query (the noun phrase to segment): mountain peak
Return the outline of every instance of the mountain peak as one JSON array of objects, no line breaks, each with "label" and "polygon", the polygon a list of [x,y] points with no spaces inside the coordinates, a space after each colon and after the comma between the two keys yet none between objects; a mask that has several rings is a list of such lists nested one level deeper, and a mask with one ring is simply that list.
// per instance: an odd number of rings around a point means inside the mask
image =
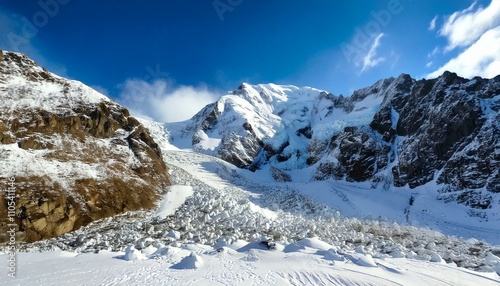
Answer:
[{"label": "mountain peak", "polygon": [[[21,53],[5,51],[2,51],[1,61],[2,65],[2,74],[19,75],[27,75],[29,74],[33,76],[36,74],[39,74],[43,72],[48,73],[45,68],[41,67],[33,60],[26,55]],[[36,75],[33,79],[37,78]]]},{"label": "mountain peak", "polygon": [[4,52],[3,58],[0,62],[0,88],[6,91],[2,95],[2,101],[0,105],[4,107],[9,108],[14,106],[33,109],[40,109],[51,112],[58,110],[62,108],[73,107],[80,105],[97,104],[101,102],[110,102],[110,99],[80,82],[72,80],[65,79],[56,75],[37,65],[37,63],[24,54],[12,52]]}]

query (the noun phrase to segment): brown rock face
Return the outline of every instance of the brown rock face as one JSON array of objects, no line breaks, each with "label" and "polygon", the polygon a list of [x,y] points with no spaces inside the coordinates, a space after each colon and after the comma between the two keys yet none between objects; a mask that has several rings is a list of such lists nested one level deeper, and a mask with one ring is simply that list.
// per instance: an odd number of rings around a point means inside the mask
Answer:
[{"label": "brown rock face", "polygon": [[[132,210],[152,208],[158,196],[170,183],[168,173],[159,148],[145,128],[124,108],[109,100],[86,100],[89,93],[95,92],[79,83],[65,80],[47,72],[21,54],[6,53],[0,65],[0,100],[9,104],[0,104],[0,164],[2,168],[0,183],[5,190],[8,178],[14,177],[15,203],[15,222],[17,226],[17,241],[29,242],[52,237],[77,229],[95,220]],[[8,202],[5,196],[0,196],[0,227],[4,229],[8,223]],[[10,84],[13,78],[26,79],[25,83],[20,85]],[[44,95],[46,85],[59,91]],[[5,242],[8,238],[2,230],[0,242]],[[44,107],[53,99],[57,106]]]}]

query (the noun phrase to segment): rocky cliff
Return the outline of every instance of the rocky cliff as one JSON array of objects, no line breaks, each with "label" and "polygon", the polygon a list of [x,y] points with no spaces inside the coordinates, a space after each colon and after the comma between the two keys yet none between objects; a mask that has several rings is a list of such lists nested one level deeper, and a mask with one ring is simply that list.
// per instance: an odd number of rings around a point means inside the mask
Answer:
[{"label": "rocky cliff", "polygon": [[[0,63],[0,160],[2,189],[6,189],[9,178],[15,178],[12,188],[15,192],[15,222],[17,226],[17,241],[34,241],[56,236],[78,228],[95,220],[131,210],[152,208],[158,196],[169,184],[168,171],[159,148],[145,128],[126,109],[79,82],[61,78],[38,66],[25,55],[3,51]],[[0,201],[0,223],[3,230],[8,222],[7,206],[11,199],[1,196]],[[8,239],[3,231],[0,242],[4,242]]]},{"label": "rocky cliff", "polygon": [[174,144],[190,137],[195,150],[219,157],[240,167],[255,170],[268,166],[272,176],[281,181],[283,177],[293,180],[286,173],[298,169],[313,168],[312,180],[345,180],[353,182],[371,182],[372,187],[384,189],[402,187],[413,189],[431,184],[438,194],[437,198],[447,202],[454,201],[478,209],[486,209],[500,202],[500,125],[500,76],[490,79],[477,78],[465,79],[447,71],[440,78],[416,80],[404,73],[398,77],[381,80],[369,87],[355,91],[350,97],[337,96],[327,92],[307,87],[245,84],[199,112],[191,121],[166,127],[176,131],[171,140]]}]

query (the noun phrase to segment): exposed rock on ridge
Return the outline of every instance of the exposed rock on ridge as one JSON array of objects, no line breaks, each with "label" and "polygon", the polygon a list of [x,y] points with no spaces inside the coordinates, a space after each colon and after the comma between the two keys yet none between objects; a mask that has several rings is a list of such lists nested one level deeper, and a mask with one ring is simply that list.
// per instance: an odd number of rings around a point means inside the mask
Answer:
[{"label": "exposed rock on ridge", "polygon": [[[125,211],[152,208],[159,194],[170,184],[166,165],[163,161],[160,149],[143,126],[124,108],[79,82],[67,80],[50,73],[22,54],[7,52],[0,63],[0,161],[2,172],[0,180],[4,183],[8,177],[15,177],[17,241],[34,241],[60,235],[85,225],[94,220],[114,215]],[[6,200],[3,195],[0,199],[0,223],[3,229],[7,222]],[[0,235],[0,243],[8,238]]]}]

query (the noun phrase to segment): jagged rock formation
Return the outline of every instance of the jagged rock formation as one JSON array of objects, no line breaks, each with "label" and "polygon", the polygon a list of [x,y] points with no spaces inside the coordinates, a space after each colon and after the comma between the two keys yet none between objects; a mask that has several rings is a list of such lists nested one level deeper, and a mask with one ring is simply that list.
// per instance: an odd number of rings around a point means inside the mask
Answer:
[{"label": "jagged rock formation", "polygon": [[408,187],[412,189],[434,182],[439,193],[438,199],[462,203],[474,208],[485,209],[498,202],[496,193],[500,193],[500,112],[500,76],[490,79],[474,78],[470,80],[458,77],[455,73],[445,72],[440,78],[428,80],[415,80],[405,73],[398,77],[381,80],[371,86],[354,92],[350,97],[338,96],[312,88],[301,88],[290,86],[242,84],[239,89],[221,98],[201,111],[191,120],[166,127],[175,130],[172,142],[176,144],[191,137],[195,150],[217,156],[237,166],[254,170],[270,165],[271,176],[282,182],[282,171],[314,167],[313,180],[337,179],[355,182],[370,181],[374,188]]},{"label": "jagged rock formation", "polygon": [[[81,83],[59,77],[38,66],[26,56],[18,53],[5,52],[0,63],[0,164],[2,170],[0,180],[3,184],[10,176],[15,178],[17,241],[33,241],[53,237],[74,230],[95,220],[131,210],[153,208],[156,199],[170,183],[168,173],[160,149],[143,126],[124,108]],[[0,224],[3,229],[7,223],[7,201],[3,195],[0,199]],[[0,242],[4,242],[8,239],[3,231]]]},{"label": "jagged rock formation", "polygon": [[500,193],[500,125],[500,76],[490,80],[477,77],[470,80],[459,77],[455,74],[447,72],[437,79],[416,81],[407,95],[395,95],[386,104],[394,109],[399,115],[394,139],[397,135],[402,139],[398,146],[399,165],[392,167],[395,186],[408,185],[413,188],[424,184],[436,178],[438,183],[445,185],[441,190],[440,199],[455,200],[475,208],[489,208],[494,201],[490,193]]}]

